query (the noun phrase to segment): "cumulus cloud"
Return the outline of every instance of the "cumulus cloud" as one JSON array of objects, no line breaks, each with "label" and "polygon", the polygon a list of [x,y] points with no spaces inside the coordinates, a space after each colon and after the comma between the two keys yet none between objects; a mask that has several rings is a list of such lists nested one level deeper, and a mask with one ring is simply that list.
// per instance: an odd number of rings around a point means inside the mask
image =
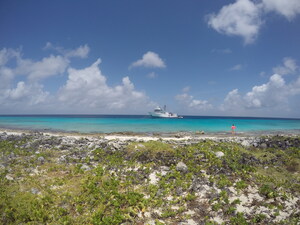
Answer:
[{"label": "cumulus cloud", "polygon": [[39,105],[40,106],[47,101],[49,97],[49,93],[43,90],[43,85],[37,83],[29,84],[23,81],[19,81],[15,87],[4,89],[0,91],[0,103],[2,107],[1,112],[5,112],[6,109],[14,110],[13,113],[23,113],[27,110],[32,110],[31,106],[32,107]]},{"label": "cumulus cloud", "polygon": [[30,105],[35,105],[41,103],[45,101],[49,94],[48,92],[43,91],[43,85],[35,83],[33,84],[27,84],[23,81],[19,81],[21,82],[18,82],[16,88],[14,88],[6,90],[6,94],[5,97],[12,100],[23,101]]},{"label": "cumulus cloud", "polygon": [[283,65],[278,66],[273,68],[273,72],[278,74],[281,75],[293,74],[297,71],[299,67],[297,65],[296,61],[292,58],[287,57],[283,59]]},{"label": "cumulus cloud", "polygon": [[201,111],[205,111],[213,108],[213,106],[206,100],[202,100],[194,99],[194,97],[185,92],[185,93],[180,94],[175,97],[175,99],[189,111],[197,111],[197,112]]},{"label": "cumulus cloud", "polygon": [[14,79],[15,75],[12,69],[11,69],[7,67],[0,67],[0,90],[2,90],[10,86],[11,81]]},{"label": "cumulus cloud", "polygon": [[[43,90],[43,85],[36,82],[29,82],[29,77],[35,73],[40,73],[44,76],[54,73],[55,67],[57,66],[53,65],[46,67],[47,64],[51,65],[50,64],[55,62],[52,57],[46,58],[39,62],[32,62],[31,60],[23,59],[21,50],[17,50],[4,48],[0,52],[0,103],[3,110],[6,107],[20,107],[22,108],[42,103],[47,99],[49,93]],[[14,82],[16,78],[19,74],[25,75],[25,80],[21,81],[18,81],[15,86]],[[7,63],[11,61],[14,60],[16,67],[9,67]]]},{"label": "cumulus cloud", "polygon": [[254,86],[250,92],[248,92],[244,98],[245,99],[246,107],[251,108],[269,107],[273,107],[280,106],[280,104],[285,104],[287,99],[286,98],[289,94],[287,87],[284,80],[280,75],[276,74],[275,74],[270,77],[270,78],[268,83],[258,86]]},{"label": "cumulus cloud", "polygon": [[300,12],[300,0],[259,0],[255,1],[249,0],[237,0],[234,3],[223,6],[218,13],[213,13],[208,15],[207,18],[208,25],[220,33],[231,36],[241,36],[244,40],[245,44],[249,44],[254,42],[258,35],[261,27],[263,23],[264,16],[268,13],[274,12],[283,16],[290,21],[296,17]]},{"label": "cumulus cloud", "polygon": [[[22,53],[21,50],[17,50],[4,48],[0,51],[0,80],[2,84],[4,83],[7,85],[8,80],[13,78],[18,75],[22,75],[26,77],[31,82],[35,82],[49,77],[58,75],[63,74],[66,70],[70,63],[70,58],[74,57],[85,58],[87,57],[90,50],[87,44],[79,47],[75,49],[65,49],[61,47],[57,47],[53,46],[49,41],[43,49],[54,49],[61,54],[59,55],[51,55],[40,60],[36,61],[22,57]],[[12,68],[6,67],[7,62],[11,61],[15,60],[16,67]]]},{"label": "cumulus cloud", "polygon": [[28,76],[28,79],[36,81],[37,80],[43,79],[52,76],[56,75],[61,74],[65,71],[69,64],[69,60],[59,55],[57,56],[50,55],[49,57],[44,57],[41,61],[37,61],[35,62],[29,59],[19,59],[18,62],[18,66],[15,70],[17,74],[20,74]]},{"label": "cumulus cloud", "polygon": [[300,14],[300,1],[298,0],[262,0],[264,7],[265,10],[268,11],[272,12],[273,11],[285,17],[289,20],[291,21],[297,14]]},{"label": "cumulus cloud", "polygon": [[[61,74],[65,71],[68,66],[70,62],[69,59],[64,56],[58,55],[55,56],[53,55],[46,57],[39,61],[36,61],[29,59],[23,57],[21,50],[3,48],[0,52],[0,81],[4,80],[8,81],[8,77],[13,78],[19,75],[23,75],[28,79],[34,82],[48,77],[56,75]],[[12,62],[17,66],[11,67],[7,66],[7,62]]]},{"label": "cumulus cloud", "polygon": [[13,58],[19,58],[20,56],[20,51],[18,50],[3,48],[4,49],[0,50],[0,66],[2,66],[6,65],[7,62]]},{"label": "cumulus cloud", "polygon": [[149,51],[143,55],[142,59],[140,59],[132,63],[129,68],[137,67],[141,67],[158,68],[165,68],[166,66],[164,61],[160,58],[158,54],[150,51]]},{"label": "cumulus cloud", "polygon": [[143,92],[136,91],[133,84],[127,76],[122,79],[122,84],[113,87],[107,86],[106,77],[102,73],[99,67],[101,60],[99,59],[90,66],[86,68],[78,70],[73,68],[68,68],[68,79],[66,83],[59,92],[58,96],[59,100],[65,104],[70,106],[74,109],[83,111],[87,108],[92,109],[97,109],[102,112],[110,112],[131,111],[136,111],[141,110],[140,106],[152,108],[154,105]]},{"label": "cumulus cloud", "polygon": [[70,50],[65,53],[65,56],[68,57],[73,57],[86,58],[88,56],[90,49],[88,45],[83,45],[85,46],[81,46],[74,50]]},{"label": "cumulus cloud", "polygon": [[76,49],[66,49],[62,47],[56,46],[49,42],[47,42],[44,48],[45,50],[50,49],[54,50],[63,55],[64,57],[69,58],[73,57],[86,58],[88,56],[90,49],[88,45],[86,44],[82,46],[80,46]]},{"label": "cumulus cloud", "polygon": [[225,6],[220,10],[218,14],[212,14],[208,15],[208,25],[214,29],[218,32],[231,36],[239,36],[243,37],[246,44],[252,43],[256,38],[258,34],[262,21],[260,17],[261,9],[260,5],[255,5],[252,1],[248,0],[237,0],[236,2]]},{"label": "cumulus cloud", "polygon": [[158,75],[154,72],[150,72],[152,73],[147,74],[147,77],[151,79],[153,79],[157,77]]},{"label": "cumulus cloud", "polygon": [[[82,69],[75,69],[70,67],[72,57],[85,57],[89,51],[87,46],[80,46],[79,48],[72,50],[59,49],[62,53],[58,55],[51,55],[38,60],[23,58],[21,50],[5,49],[0,50],[0,113],[17,113],[37,113],[41,112],[52,113],[120,113],[128,112],[137,113],[143,113],[156,105],[147,97],[145,93],[136,90],[134,85],[126,75],[122,80],[120,84],[115,86],[109,86],[106,81],[106,76],[103,75],[99,67],[101,60],[99,59],[90,66]],[[62,74],[67,74],[67,81],[60,87],[54,87],[59,89],[51,93],[44,90],[43,80]],[[53,47],[49,42],[45,48]]]},{"label": "cumulus cloud", "polygon": [[272,75],[267,83],[261,85],[253,86],[252,90],[243,95],[239,93],[238,89],[235,89],[229,92],[225,98],[223,103],[220,108],[222,111],[226,111],[231,112],[238,110],[239,112],[245,110],[265,109],[285,111],[289,109],[288,103],[289,101],[289,97],[294,96],[300,93],[300,77],[295,81],[293,81],[287,84],[283,77],[278,74]]}]

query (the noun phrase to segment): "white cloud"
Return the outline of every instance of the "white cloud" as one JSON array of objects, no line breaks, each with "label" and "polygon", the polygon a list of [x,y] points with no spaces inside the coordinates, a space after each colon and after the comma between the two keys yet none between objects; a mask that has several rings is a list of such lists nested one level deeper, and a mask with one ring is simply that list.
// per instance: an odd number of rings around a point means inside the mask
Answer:
[{"label": "white cloud", "polygon": [[297,80],[295,81],[297,82],[292,83],[289,88],[291,89],[289,90],[291,95],[296,95],[300,94],[300,75]]},{"label": "white cloud", "polygon": [[274,68],[273,67],[273,72],[278,74],[281,75],[293,74],[297,71],[299,67],[297,65],[295,60],[291,58],[287,57],[283,59],[283,64],[282,66],[278,66]]},{"label": "white cloud", "polygon": [[195,111],[195,110],[199,112],[200,111],[205,111],[213,108],[213,107],[208,101],[204,100],[200,100],[194,99],[195,98],[187,93],[183,93],[178,95],[174,98],[182,105],[185,106],[188,111]]},{"label": "white cloud", "polygon": [[15,76],[13,70],[7,67],[0,67],[0,90],[4,90],[5,88],[9,87],[11,83]]},{"label": "white cloud", "polygon": [[137,61],[132,63],[129,68],[138,67],[142,67],[159,68],[165,68],[166,66],[164,62],[159,56],[158,54],[150,51],[149,51],[143,55],[142,59],[137,60]]},{"label": "white cloud", "polygon": [[284,80],[280,75],[276,74],[275,74],[270,77],[269,83],[263,84],[259,86],[254,86],[250,92],[248,92],[244,98],[246,105],[247,108],[274,107],[280,107],[281,109],[281,104],[286,104],[287,102],[286,96],[287,97],[288,96],[287,87]]},{"label": "white cloud", "polygon": [[21,82],[18,82],[15,88],[10,88],[3,90],[0,94],[0,100],[1,104],[6,105],[12,105],[16,106],[16,108],[20,107],[21,108],[25,106],[26,107],[39,104],[44,103],[49,95],[49,93],[44,91],[43,92],[43,87],[41,84],[35,83],[31,84],[27,84],[23,81],[19,81]]},{"label": "white cloud", "polygon": [[[1,62],[0,67],[0,113],[92,113],[144,113],[151,109],[156,105],[149,100],[145,93],[136,90],[133,84],[127,76],[123,78],[120,85],[114,86],[109,86],[106,81],[106,77],[101,72],[99,66],[101,62],[99,59],[90,66],[82,69],[76,69],[69,67],[71,58],[76,56],[81,58],[87,54],[87,48],[83,47],[79,47],[73,51],[69,50],[65,55],[49,56],[37,61],[21,58],[21,52],[9,49],[0,50],[0,58]],[[67,70],[68,78],[66,83],[60,87],[58,92],[50,93],[44,90],[44,86],[41,83],[43,79],[60,74],[64,74]],[[45,48],[50,48],[52,44],[48,43]],[[15,60],[10,63],[10,60]]]},{"label": "white cloud", "polygon": [[234,3],[223,6],[221,10],[216,14],[214,13],[207,16],[208,20],[208,25],[220,33],[231,36],[241,36],[244,40],[245,44],[249,44],[255,41],[259,33],[261,27],[263,23],[263,19],[266,14],[274,12],[283,16],[290,21],[296,17],[300,12],[300,0],[258,0],[254,1],[250,0],[236,0]]},{"label": "white cloud", "polygon": [[150,72],[152,73],[147,74],[147,77],[151,79],[153,79],[157,77],[158,75],[154,72]]},{"label": "white cloud", "polygon": [[[72,56],[84,56],[87,51],[87,46],[81,46],[74,50],[69,50],[68,53],[70,56],[55,55],[57,56],[52,55],[45,57],[39,61],[35,61],[30,59],[27,59],[22,56],[22,52],[20,50],[8,49],[5,48],[0,51],[0,68],[1,72],[0,77],[0,81],[4,80],[5,76],[7,81],[8,70],[11,78],[12,78],[18,75],[23,75],[32,82],[35,82],[42,79],[64,73],[66,69],[69,65],[70,61],[68,58]],[[5,65],[10,61],[17,66],[13,67],[9,67]],[[46,46],[52,45],[49,42]]]},{"label": "white cloud", "polygon": [[85,46],[81,46],[74,50],[69,50],[71,51],[66,52],[66,57],[75,57],[86,58],[88,56],[90,49],[88,45],[83,45]]},{"label": "white cloud", "polygon": [[237,0],[235,3],[224,6],[219,12],[218,14],[212,14],[208,15],[208,25],[217,31],[217,32],[232,36],[239,36],[243,37],[246,44],[252,43],[256,38],[258,34],[260,27],[262,23],[260,16],[261,12],[261,5],[255,4],[249,0]]},{"label": "white cloud", "polygon": [[296,95],[300,94],[300,77],[295,81],[293,81],[287,84],[281,75],[276,74],[272,75],[267,83],[260,85],[254,86],[251,91],[247,92],[245,95],[241,95],[237,89],[230,91],[225,98],[223,103],[220,108],[222,111],[242,113],[248,112],[252,110],[262,110],[266,109],[272,111],[276,114],[276,111],[283,112],[289,110],[289,98]]},{"label": "white cloud", "polygon": [[298,0],[262,0],[262,1],[264,5],[264,9],[271,12],[273,11],[284,16],[285,17],[289,20],[291,21],[297,14],[300,14],[300,1]]},{"label": "white cloud", "polygon": [[47,42],[44,48],[45,50],[52,49],[63,55],[64,57],[69,58],[73,57],[86,58],[88,56],[90,49],[88,45],[86,44],[82,46],[80,46],[76,49],[64,49],[63,47],[55,46],[52,43],[48,42]]},{"label": "white cloud", "polygon": [[87,109],[94,110],[99,110],[96,112],[120,112],[125,111],[140,112],[146,108],[152,108],[154,105],[144,93],[135,90],[135,87],[128,77],[124,77],[122,80],[122,84],[114,87],[107,86],[106,77],[101,72],[99,66],[101,62],[99,59],[89,67],[79,70],[71,68],[68,71],[68,79],[66,83],[59,92],[58,96],[60,101],[74,109],[83,112]]},{"label": "white cloud", "polygon": [[20,56],[20,51],[18,50],[3,48],[4,49],[0,50],[0,66],[2,66],[6,65],[6,64],[10,59],[15,58],[19,58]]},{"label": "white cloud", "polygon": [[232,109],[232,105],[234,109],[236,106],[240,106],[243,102],[242,98],[238,91],[238,89],[233,89],[235,90],[230,91],[227,95],[224,100],[224,104],[222,106],[221,104],[221,109],[225,111],[225,110],[229,110]]},{"label": "white cloud", "polygon": [[55,56],[51,55],[48,57],[44,57],[41,61],[37,61],[35,62],[29,59],[19,59],[17,68],[15,70],[17,74],[20,74],[28,76],[28,79],[35,81],[56,75],[61,74],[65,71],[69,64],[69,60],[61,56]]},{"label": "white cloud", "polygon": [[229,69],[232,71],[237,71],[242,69],[242,65],[240,64],[238,64]]}]

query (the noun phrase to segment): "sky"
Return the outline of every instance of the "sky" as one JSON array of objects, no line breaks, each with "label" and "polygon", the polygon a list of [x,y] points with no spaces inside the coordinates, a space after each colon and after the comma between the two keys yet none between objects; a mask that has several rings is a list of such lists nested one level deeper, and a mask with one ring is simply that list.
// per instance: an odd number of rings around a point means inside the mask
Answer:
[{"label": "sky", "polygon": [[168,110],[183,115],[275,117],[300,118],[300,0],[230,0],[226,1],[196,0],[91,0],[87,1],[55,0],[28,0],[24,1],[10,0],[0,0],[0,114],[146,114],[157,106],[167,105]]}]

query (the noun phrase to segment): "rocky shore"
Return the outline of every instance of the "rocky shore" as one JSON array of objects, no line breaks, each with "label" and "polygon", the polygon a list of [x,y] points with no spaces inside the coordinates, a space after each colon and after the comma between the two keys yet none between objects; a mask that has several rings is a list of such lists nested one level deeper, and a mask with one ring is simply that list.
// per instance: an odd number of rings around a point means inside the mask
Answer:
[{"label": "rocky shore", "polygon": [[0,174],[1,178],[0,191],[0,223],[7,224],[175,224],[299,224],[300,216],[300,137],[296,135],[270,135],[266,136],[248,135],[193,135],[182,133],[164,136],[114,135],[103,135],[55,134],[36,132],[2,132],[0,134]]}]

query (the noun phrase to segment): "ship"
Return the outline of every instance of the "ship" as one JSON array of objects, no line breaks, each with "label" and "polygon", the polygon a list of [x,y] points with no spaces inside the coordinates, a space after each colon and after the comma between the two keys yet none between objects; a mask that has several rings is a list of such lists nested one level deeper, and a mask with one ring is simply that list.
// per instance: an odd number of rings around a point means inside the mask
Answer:
[{"label": "ship", "polygon": [[170,112],[169,113],[166,109],[166,104],[163,109],[160,107],[159,106],[155,108],[153,112],[149,112],[149,115],[154,118],[183,118],[182,116],[178,116],[178,114]]}]

